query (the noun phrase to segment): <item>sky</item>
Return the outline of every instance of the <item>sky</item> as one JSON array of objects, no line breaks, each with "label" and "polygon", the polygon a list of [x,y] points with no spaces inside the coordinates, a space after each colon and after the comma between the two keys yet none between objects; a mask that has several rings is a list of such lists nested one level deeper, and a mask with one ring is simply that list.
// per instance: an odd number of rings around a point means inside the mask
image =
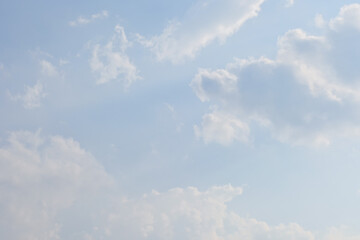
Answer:
[{"label": "sky", "polygon": [[0,0],[0,239],[16,240],[174,239],[215,240],[360,240],[360,69],[360,2],[355,0],[194,0],[172,1],[158,0],[50,1]]}]

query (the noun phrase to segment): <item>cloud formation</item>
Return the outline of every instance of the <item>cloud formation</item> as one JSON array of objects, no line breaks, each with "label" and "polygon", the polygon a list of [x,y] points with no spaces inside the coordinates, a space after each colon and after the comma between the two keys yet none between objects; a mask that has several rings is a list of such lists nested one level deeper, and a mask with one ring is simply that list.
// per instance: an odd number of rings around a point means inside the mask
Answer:
[{"label": "cloud formation", "polygon": [[90,66],[92,71],[98,75],[97,84],[103,84],[113,80],[119,80],[123,82],[125,87],[129,87],[131,83],[140,78],[138,71],[136,67],[130,60],[126,53],[127,48],[131,46],[131,44],[128,40],[125,33],[124,28],[118,25],[115,28],[115,33],[111,40],[104,46],[98,44],[94,46],[92,52],[92,56],[90,60]]},{"label": "cloud formation", "polygon": [[0,147],[0,180],[1,184],[0,207],[2,213],[0,219],[0,238],[5,239],[62,239],[59,235],[62,227],[59,220],[59,213],[73,205],[77,199],[88,201],[86,197],[95,197],[94,193],[101,193],[100,189],[111,184],[111,179],[91,155],[82,149],[76,141],[58,136],[42,137],[39,133],[25,132],[12,132],[8,139],[8,144]]},{"label": "cloud formation", "polygon": [[215,40],[223,42],[230,36],[236,32],[247,20],[257,16],[261,6],[264,0],[204,0],[196,1],[194,5],[189,9],[183,18],[179,21],[173,21],[168,24],[161,34],[148,39],[139,35],[139,41],[153,52],[159,61],[165,60],[169,60],[175,63],[180,62],[187,58],[193,58],[197,52]]},{"label": "cloud formation", "polygon": [[21,101],[25,109],[32,109],[40,107],[42,99],[46,97],[46,93],[44,93],[43,89],[43,85],[39,82],[37,82],[34,86],[30,87],[31,86],[25,86],[25,90],[24,94],[13,95],[9,92],[8,91],[8,95],[12,101]]},{"label": "cloud formation", "polygon": [[[360,28],[354,20],[360,18],[359,3],[343,7],[338,16],[330,21],[325,35],[321,36],[310,35],[300,29],[291,30],[278,40],[278,54],[275,60],[265,58],[255,59],[238,59],[223,69],[213,70],[201,68],[190,84],[201,101],[215,104],[221,112],[230,113],[241,122],[250,126],[259,126],[270,130],[274,137],[281,141],[293,144],[328,145],[334,138],[360,134],[360,116],[356,110],[359,106],[360,96],[360,71],[356,64],[360,59],[360,52],[355,43],[357,38],[360,42]],[[209,133],[202,136],[214,136],[210,138],[204,138],[205,143],[210,140],[221,142],[222,134],[215,134],[215,129],[209,130],[204,127],[200,131]]]},{"label": "cloud formation", "polygon": [[90,23],[98,19],[108,18],[108,12],[105,10],[103,10],[103,11],[99,13],[93,14],[89,17],[86,17],[80,16],[75,20],[69,22],[69,25],[73,27],[79,26],[81,25],[85,25]]},{"label": "cloud formation", "polygon": [[[124,201],[124,205],[112,214],[110,219],[109,238],[113,236],[122,236],[128,239],[162,239],[213,240],[222,239],[226,240],[245,239],[258,239],[267,240],[274,239],[314,240],[313,235],[296,224],[281,225],[273,227],[263,222],[253,219],[243,218],[227,209],[227,205],[234,197],[242,193],[242,189],[229,185],[223,186],[214,186],[205,191],[199,191],[196,187],[180,188],[175,188],[168,191],[161,193],[154,191],[140,199]],[[127,232],[129,235],[121,235]]]},{"label": "cloud formation", "polygon": [[[239,216],[228,208],[228,203],[243,193],[242,188],[229,185],[213,186],[203,192],[195,187],[179,188],[174,188],[164,192],[153,191],[140,197],[130,198],[123,192],[117,190],[116,183],[99,162],[88,152],[81,148],[80,144],[72,139],[59,136],[44,136],[39,132],[18,131],[10,133],[6,143],[0,144],[0,212],[0,239],[66,239],[70,240],[115,239],[139,239],[226,240],[259,240],[314,240],[316,235],[295,223],[272,226],[264,222],[251,218]],[[348,228],[333,228],[318,239],[331,240],[340,235],[344,239],[357,239],[355,235],[348,234]]]}]

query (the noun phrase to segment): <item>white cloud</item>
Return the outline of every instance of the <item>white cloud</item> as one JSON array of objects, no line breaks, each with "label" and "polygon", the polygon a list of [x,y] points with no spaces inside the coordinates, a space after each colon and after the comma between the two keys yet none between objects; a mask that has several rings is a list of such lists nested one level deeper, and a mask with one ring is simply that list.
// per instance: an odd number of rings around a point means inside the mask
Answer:
[{"label": "white cloud", "polygon": [[174,63],[182,61],[186,58],[193,58],[197,52],[215,40],[223,42],[230,36],[236,32],[247,20],[256,16],[260,10],[260,7],[264,0],[205,0],[199,0],[189,9],[181,21],[174,21],[170,22],[160,35],[155,36],[149,39],[139,36],[139,40],[142,44],[150,49],[156,56],[159,61],[164,60],[170,60]]},{"label": "white cloud", "polygon": [[329,24],[332,29],[334,30],[338,30],[349,27],[354,28],[360,31],[360,4],[350,4],[352,5],[347,5],[341,8],[339,15],[335,18],[331,20]]},{"label": "white cloud", "polygon": [[0,180],[1,184],[0,205],[1,212],[0,221],[0,238],[5,239],[62,239],[59,235],[62,227],[59,216],[60,211],[68,208],[78,200],[90,201],[86,198],[94,198],[93,192],[101,193],[100,189],[108,186],[112,180],[90,154],[80,148],[79,144],[71,139],[66,139],[59,136],[45,137],[40,136],[39,132],[35,133],[27,132],[12,132],[8,139],[8,144],[0,147]]},{"label": "white cloud", "polygon": [[[257,59],[237,60],[223,69],[214,70],[200,69],[198,73],[194,78],[191,85],[200,100],[204,102],[208,101],[212,104],[216,104],[221,112],[230,114],[239,121],[248,123],[250,125],[255,124],[268,129],[278,140],[294,144],[322,146],[328,146],[334,138],[352,135],[359,136],[360,131],[360,117],[356,111],[360,106],[360,70],[354,63],[360,61],[360,51],[357,44],[360,40],[360,29],[351,21],[360,17],[359,4],[342,7],[338,17],[331,20],[326,34],[322,36],[312,36],[299,29],[291,30],[278,40],[278,57],[274,60],[263,58]],[[221,135],[215,134],[219,136],[217,141],[221,143]],[[219,130],[226,125],[218,124]]]},{"label": "white cloud", "polygon": [[[243,192],[242,188],[229,185],[211,187],[207,190],[201,191],[195,187],[181,188],[174,188],[164,192],[153,191],[140,197],[130,198],[116,189],[116,182],[104,169],[102,165],[88,152],[81,148],[80,144],[72,139],[59,136],[44,136],[39,132],[18,131],[10,133],[6,143],[0,144],[0,239],[65,239],[69,240],[110,239],[139,239],[224,240],[257,240],[315,240],[315,235],[295,223],[272,226],[264,222],[251,218],[239,216],[228,208],[228,203]],[[338,239],[354,240],[360,238],[355,234],[350,234],[349,229],[343,228],[333,228],[319,239],[329,240]]]},{"label": "white cloud", "polygon": [[48,61],[45,60],[41,60],[40,63],[41,69],[41,73],[46,76],[51,77],[57,76],[58,74],[58,72],[56,68],[53,64]]},{"label": "white cloud", "polygon": [[271,240],[291,239],[298,240],[314,240],[313,235],[296,224],[270,226],[264,222],[258,221],[254,219],[243,218],[227,209],[227,205],[234,197],[242,193],[242,189],[234,187],[230,185],[212,187],[205,191],[199,191],[196,187],[180,188],[175,188],[163,193],[154,191],[140,199],[133,200],[129,199],[123,201],[123,205],[113,211],[109,218],[109,224],[106,232],[108,239],[114,239],[121,236],[126,239],[159,239],[214,240],[220,239],[229,240],[235,240],[239,239],[250,240],[254,239]]},{"label": "white cloud", "polygon": [[24,108],[29,109],[31,109],[36,108],[41,106],[41,100],[46,97],[46,93],[43,92],[43,87],[41,83],[37,82],[34,86],[30,87],[29,86],[25,86],[25,93],[22,95],[15,95],[15,96],[10,93],[9,94],[10,99],[14,101],[21,101],[23,104]]},{"label": "white cloud", "polygon": [[90,60],[90,66],[93,72],[100,76],[97,81],[98,84],[103,84],[108,82],[112,80],[116,80],[118,79],[124,82],[125,87],[129,87],[131,83],[140,78],[138,71],[135,65],[131,62],[129,58],[126,54],[126,50],[131,44],[127,39],[123,27],[117,25],[115,28],[115,34],[113,37],[105,46],[95,45],[92,52],[92,57]]},{"label": "white cloud", "polygon": [[234,140],[245,142],[245,143],[249,141],[250,130],[247,124],[238,119],[230,114],[214,111],[213,113],[207,114],[203,116],[203,121],[201,127],[197,126],[194,127],[195,132],[196,136],[202,138],[206,144],[213,141],[225,145],[230,145]]},{"label": "white cloud", "polygon": [[90,17],[86,17],[80,16],[75,20],[69,22],[69,25],[73,27],[77,26],[84,25],[88,24],[98,19],[103,19],[108,17],[108,12],[104,10],[102,12],[95,14],[91,15]]},{"label": "white cloud", "polygon": [[284,6],[289,7],[291,7],[293,4],[294,6],[295,0],[286,0],[286,5]]}]

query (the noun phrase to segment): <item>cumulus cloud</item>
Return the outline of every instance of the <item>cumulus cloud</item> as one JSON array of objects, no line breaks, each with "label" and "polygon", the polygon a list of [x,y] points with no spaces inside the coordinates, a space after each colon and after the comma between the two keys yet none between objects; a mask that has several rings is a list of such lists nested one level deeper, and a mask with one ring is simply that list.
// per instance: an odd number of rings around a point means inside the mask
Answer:
[{"label": "cumulus cloud", "polygon": [[98,44],[93,47],[92,53],[92,57],[90,60],[90,66],[93,72],[99,76],[97,82],[99,84],[103,84],[113,80],[120,80],[124,83],[125,87],[129,87],[131,83],[140,78],[138,71],[136,67],[130,60],[126,53],[127,48],[131,46],[131,44],[128,40],[124,31],[123,27],[117,25],[115,28],[115,33],[111,40],[104,46]]},{"label": "cumulus cloud", "polygon": [[124,237],[127,239],[189,239],[211,240],[222,239],[226,240],[239,239],[261,239],[263,240],[278,239],[314,240],[313,235],[296,224],[281,225],[273,227],[263,222],[253,219],[243,218],[227,209],[227,205],[234,197],[242,193],[242,189],[234,187],[230,185],[212,187],[205,191],[200,191],[196,188],[192,187],[186,188],[175,188],[163,193],[154,191],[140,199],[124,201],[124,205],[121,209],[115,210],[109,219],[111,224],[108,230],[109,237],[126,232],[130,233]]},{"label": "cumulus cloud", "polygon": [[358,31],[360,31],[360,4],[350,4],[352,5],[347,5],[341,8],[339,15],[335,18],[331,20],[329,24],[332,29],[335,30],[342,30],[345,28],[353,28],[357,30]]},{"label": "cumulus cloud", "polygon": [[104,10],[103,11],[99,13],[93,14],[89,17],[86,17],[80,16],[75,20],[69,22],[69,25],[73,27],[79,26],[81,25],[85,25],[90,23],[98,19],[108,18],[108,12]]},{"label": "cumulus cloud", "polygon": [[193,58],[197,52],[215,40],[223,42],[230,36],[236,32],[246,21],[258,15],[261,6],[264,0],[199,0],[191,7],[180,21],[173,21],[168,24],[161,34],[147,39],[139,35],[139,40],[142,44],[150,49],[156,56],[159,61],[164,60],[169,60],[175,63],[182,61],[186,58]]},{"label": "cumulus cloud", "polygon": [[89,201],[85,197],[94,197],[94,193],[100,193],[99,189],[103,188],[111,184],[111,179],[106,173],[101,165],[97,163],[93,156],[82,149],[76,141],[58,136],[42,137],[39,132],[34,133],[21,131],[11,133],[6,144],[0,148],[0,180],[1,184],[0,207],[2,213],[0,217],[0,238],[5,239],[61,239],[59,233],[62,227],[59,218],[59,212],[70,207],[77,200]]},{"label": "cumulus cloud", "polygon": [[[66,239],[70,240],[111,239],[139,239],[224,240],[260,240],[315,240],[315,235],[296,223],[282,224],[274,226],[252,218],[240,216],[228,208],[228,203],[243,193],[243,189],[232,185],[214,186],[202,191],[195,187],[175,188],[162,192],[153,191],[140,197],[128,198],[125,193],[118,191],[114,180],[91,154],[83,149],[74,139],[57,136],[45,136],[39,132],[18,131],[10,133],[6,142],[2,142],[0,146],[0,239]],[[333,228],[324,234],[325,238],[316,238],[328,240],[337,239],[359,239],[345,228]],[[341,235],[345,238],[335,238]]]},{"label": "cumulus cloud", "polygon": [[[360,4],[353,4],[342,8],[338,16],[330,21],[326,34],[322,36],[313,36],[300,29],[291,30],[278,40],[278,54],[275,60],[265,58],[255,59],[238,59],[224,68],[216,70],[201,69],[190,84],[201,101],[218,105],[220,111],[229,113],[241,122],[250,126],[257,125],[269,129],[276,139],[294,144],[328,145],[333,138],[351,135],[359,135],[360,127],[359,123],[360,117],[356,110],[360,104],[360,71],[354,63],[360,60],[360,52],[357,44],[360,40],[360,30],[353,20],[360,16]],[[211,139],[219,142],[222,136],[220,134],[218,139]],[[219,130],[223,127],[219,123]],[[202,131],[206,131],[204,126]]]},{"label": "cumulus cloud", "polygon": [[24,94],[13,95],[9,92],[8,94],[11,100],[16,101],[21,101],[25,109],[32,109],[37,108],[41,106],[41,101],[46,95],[43,90],[43,85],[39,82],[37,82],[34,86],[30,87],[31,86],[25,86],[25,90]]}]

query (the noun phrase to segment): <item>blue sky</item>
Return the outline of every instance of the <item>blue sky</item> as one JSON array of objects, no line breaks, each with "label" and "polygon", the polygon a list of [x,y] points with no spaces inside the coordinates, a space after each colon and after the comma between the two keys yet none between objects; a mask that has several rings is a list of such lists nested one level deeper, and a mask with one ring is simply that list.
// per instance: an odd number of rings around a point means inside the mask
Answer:
[{"label": "blue sky", "polygon": [[360,1],[258,0],[112,1],[63,1],[59,3],[44,1],[15,1],[0,1],[0,210],[0,238],[5,239],[182,239],[230,240],[234,239],[255,240],[283,239],[304,240],[360,240],[360,179],[359,175],[360,139],[360,73],[357,63],[360,59]]}]

